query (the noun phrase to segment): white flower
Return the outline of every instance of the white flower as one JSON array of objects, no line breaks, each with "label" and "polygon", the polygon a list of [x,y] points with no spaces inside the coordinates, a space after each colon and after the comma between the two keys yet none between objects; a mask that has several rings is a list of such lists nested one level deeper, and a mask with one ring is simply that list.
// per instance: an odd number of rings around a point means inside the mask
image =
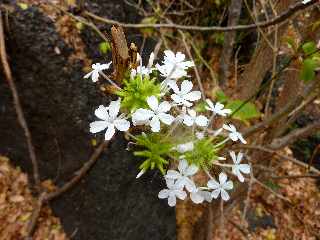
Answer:
[{"label": "white flower", "polygon": [[180,153],[184,153],[190,151],[192,151],[194,148],[194,143],[192,141],[182,144],[177,145],[174,149],[175,150],[176,150]]},{"label": "white flower", "polygon": [[161,190],[158,195],[159,198],[162,199],[168,198],[168,204],[171,208],[172,207],[176,205],[176,198],[179,198],[180,200],[184,200],[187,196],[186,192],[184,191],[175,184],[173,179],[166,179],[166,183],[168,188],[166,189]]},{"label": "white flower", "polygon": [[205,132],[196,132],[195,134],[197,139],[201,140],[202,139],[205,137]]},{"label": "white flower", "polygon": [[180,160],[178,167],[179,172],[175,170],[168,170],[166,175],[164,176],[166,177],[164,178],[177,180],[176,183],[177,186],[181,188],[186,187],[186,189],[190,192],[192,192],[196,190],[196,186],[195,184],[189,177],[193,175],[198,171],[198,167],[193,164],[189,166],[186,160],[182,159],[183,160]]},{"label": "white flower", "polygon": [[227,175],[223,172],[219,174],[219,184],[215,179],[209,180],[207,184],[208,188],[212,189],[211,196],[216,199],[218,198],[219,194],[221,194],[222,199],[225,201],[229,200],[230,197],[226,190],[231,190],[233,187],[233,182],[231,181],[227,181]]},{"label": "white flower", "polygon": [[230,132],[229,135],[229,136],[232,141],[236,141],[239,140],[244,144],[246,144],[247,143],[245,139],[243,137],[241,133],[237,132],[237,131],[234,125],[230,124],[223,124],[223,129],[224,129]]},{"label": "white flower", "polygon": [[250,165],[248,164],[240,164],[241,161],[243,157],[243,153],[241,152],[240,151],[236,157],[236,155],[234,151],[230,151],[230,155],[234,163],[234,164],[232,167],[232,173],[237,176],[240,182],[244,182],[244,178],[241,173],[249,174],[250,172]]},{"label": "white flower", "polygon": [[174,92],[175,93],[171,95],[172,100],[177,104],[179,105],[183,105],[187,107],[190,107],[194,104],[190,102],[192,102],[200,99],[201,97],[201,92],[199,91],[191,91],[193,87],[192,81],[184,80],[181,85],[181,89],[180,91],[175,81],[172,81],[168,82],[168,84],[172,89]]},{"label": "white flower", "polygon": [[110,66],[112,62],[110,62],[106,64],[95,63],[97,64],[92,64],[92,68],[93,70],[85,75],[84,78],[89,78],[91,75],[91,78],[93,82],[97,82],[99,77],[99,73],[103,71],[104,70],[109,69]]},{"label": "white flower", "polygon": [[125,119],[123,119],[123,116],[117,116],[119,112],[120,106],[120,99],[116,100],[118,101],[111,101],[110,105],[107,107],[102,106],[104,105],[100,105],[95,111],[95,115],[101,120],[90,123],[90,131],[91,133],[95,133],[105,130],[103,129],[107,129],[105,135],[105,140],[110,140],[114,134],[115,133],[115,129],[117,129],[121,131],[126,131],[129,129],[130,125],[129,121]]},{"label": "white flower", "polygon": [[199,188],[198,187],[195,191],[190,193],[190,199],[196,204],[202,203],[204,201],[211,202],[212,200],[211,193],[207,191],[202,190]]},{"label": "white flower", "polygon": [[191,109],[189,109],[188,112],[188,114],[185,114],[183,117],[183,123],[189,127],[194,125],[195,124],[199,126],[204,127],[208,125],[208,121],[207,117],[206,117],[202,115],[197,116],[195,111]]},{"label": "white flower", "polygon": [[151,130],[154,132],[159,132],[160,130],[160,121],[167,125],[169,125],[174,121],[174,117],[169,114],[165,113],[167,112],[171,109],[171,105],[166,101],[163,102],[159,104],[158,99],[154,96],[152,96],[147,98],[147,102],[151,110],[147,109],[139,108],[134,114],[133,112],[132,119],[134,123],[134,124],[138,125],[143,124],[147,124],[151,126]]},{"label": "white flower", "polygon": [[154,55],[153,51],[150,55],[149,60],[147,67],[146,67],[142,65],[142,61],[141,57],[138,52],[137,55],[137,61],[139,64],[139,65],[136,69],[132,69],[131,72],[131,78],[133,78],[137,75],[135,74],[140,74],[142,76],[149,76],[152,72],[155,69],[153,68],[152,67],[154,59]]},{"label": "white flower", "polygon": [[169,79],[177,79],[182,77],[187,76],[187,74],[186,69],[195,65],[192,61],[184,61],[185,57],[185,55],[178,51],[175,55],[172,51],[168,50],[165,50],[167,51],[164,51],[165,55],[164,58],[163,65],[161,65],[157,64],[156,67],[163,77],[165,77]]},{"label": "white flower", "polygon": [[206,99],[206,101],[208,105],[208,106],[204,107],[208,110],[211,111],[215,114],[222,115],[220,116],[225,116],[231,113],[231,110],[229,109],[224,109],[224,105],[219,102],[217,102],[214,106],[214,104],[210,99]]}]

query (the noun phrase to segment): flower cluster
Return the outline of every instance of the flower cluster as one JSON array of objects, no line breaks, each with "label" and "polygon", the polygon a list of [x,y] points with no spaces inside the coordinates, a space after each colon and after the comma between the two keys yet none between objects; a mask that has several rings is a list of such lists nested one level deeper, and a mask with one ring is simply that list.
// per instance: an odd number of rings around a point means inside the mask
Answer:
[{"label": "flower cluster", "polygon": [[[127,132],[131,126],[147,132],[136,136],[127,133],[141,150],[133,153],[138,156],[146,159],[141,165],[137,178],[141,177],[147,170],[157,168],[163,173],[167,187],[159,192],[158,196],[161,200],[167,198],[169,206],[176,206],[176,198],[183,200],[187,198],[187,193],[191,194],[190,199],[196,204],[216,199],[220,196],[225,202],[230,198],[228,193],[233,187],[233,182],[229,180],[224,170],[230,168],[230,172],[242,183],[245,179],[243,174],[250,174],[250,166],[242,163],[243,153],[228,152],[233,164],[225,164],[226,157],[219,156],[228,141],[238,142],[246,144],[246,140],[233,124],[227,123],[222,124],[220,128],[212,129],[213,122],[219,117],[227,117],[232,111],[219,102],[213,103],[210,99],[202,100],[206,97],[199,91],[194,89],[192,81],[188,79],[187,70],[194,66],[194,62],[185,60],[185,55],[179,52],[175,53],[167,49],[164,53],[164,59],[161,64],[153,65],[155,57],[153,52],[150,56],[147,66],[143,66],[141,56],[137,56],[137,69],[132,69],[128,79],[124,79],[124,86],[116,93],[120,97],[106,106],[101,105],[95,110],[95,114],[98,119],[90,124],[90,133],[96,133],[104,131],[105,140],[110,140],[117,130]],[[93,82],[98,81],[101,74],[104,78],[103,70],[107,70],[111,64],[97,64],[92,65],[93,71],[87,74],[85,78],[91,77]],[[202,170],[208,177],[208,182],[202,186],[198,186],[193,177]],[[214,167],[221,169],[216,181],[209,172]],[[202,102],[205,106],[204,111],[197,111],[197,104]],[[176,170],[167,168],[178,165]]]}]

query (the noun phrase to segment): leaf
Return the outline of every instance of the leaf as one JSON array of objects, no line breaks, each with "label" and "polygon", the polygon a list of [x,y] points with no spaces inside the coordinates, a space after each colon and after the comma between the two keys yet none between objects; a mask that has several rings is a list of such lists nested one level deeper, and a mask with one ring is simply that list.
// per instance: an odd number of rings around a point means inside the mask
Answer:
[{"label": "leaf", "polygon": [[222,90],[218,90],[216,93],[216,97],[217,101],[223,104],[227,102],[228,101],[228,97],[226,96]]},{"label": "leaf", "polygon": [[[225,108],[230,109],[232,110],[232,118],[237,119],[243,121],[250,120],[248,119],[256,118],[260,116],[260,113],[254,104],[249,102],[244,104],[244,102],[240,100],[233,100],[228,102]],[[233,114],[233,112],[237,110],[238,111]],[[240,109],[238,108],[241,107]]]},{"label": "leaf", "polygon": [[316,52],[317,50],[316,44],[314,42],[310,41],[311,42],[308,42],[302,45],[302,48],[305,54],[307,55],[311,55],[311,54]]},{"label": "leaf", "polygon": [[111,47],[109,43],[107,42],[101,42],[99,45],[99,50],[101,54],[105,54],[109,52],[111,49]]},{"label": "leaf", "polygon": [[308,58],[303,61],[303,63],[302,68],[300,74],[300,79],[304,81],[304,82],[308,82],[314,79],[315,77],[315,70],[317,66],[317,64],[315,60],[310,58]]}]

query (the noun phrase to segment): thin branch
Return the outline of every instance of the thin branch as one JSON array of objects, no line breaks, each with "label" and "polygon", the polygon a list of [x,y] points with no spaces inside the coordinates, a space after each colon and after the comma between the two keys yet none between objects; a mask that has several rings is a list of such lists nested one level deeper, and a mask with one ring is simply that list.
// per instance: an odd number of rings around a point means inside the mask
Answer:
[{"label": "thin branch", "polygon": [[[272,124],[283,117],[284,116],[289,113],[307,97],[308,97],[310,93],[314,90],[318,83],[317,79],[314,80],[316,81],[313,81],[305,87],[304,91],[297,96],[296,98],[291,101],[280,110],[269,117],[263,121],[247,129],[243,134],[245,136],[249,136],[256,132],[267,128]],[[318,79],[320,76],[320,74],[318,74]]]},{"label": "thin branch", "polygon": [[298,139],[301,138],[306,137],[314,133],[318,130],[320,129],[320,120],[318,120],[313,123],[308,125],[308,126],[294,130],[288,134],[283,137],[274,139],[270,145],[268,146],[272,149],[280,149],[292,143]]},{"label": "thin branch", "polygon": [[208,63],[202,56],[199,50],[194,43],[192,39],[190,40],[189,38],[189,43],[192,47],[194,51],[200,60],[209,71],[210,73],[211,78],[213,82],[214,87],[215,86],[218,86],[218,83],[216,74],[212,68]]},{"label": "thin branch", "polygon": [[[276,192],[268,186],[267,185],[263,183],[259,180],[257,178],[253,178],[253,181],[270,192],[277,197],[291,204],[290,198],[289,200],[287,197],[285,197],[282,195]],[[249,179],[248,179],[249,181],[251,180]]]},{"label": "thin branch", "polygon": [[257,145],[237,145],[239,146],[234,146],[234,148],[239,149],[248,149],[257,150],[273,154],[279,157],[292,162],[306,169],[308,169],[309,167],[309,171],[314,173],[320,175],[320,170],[319,170],[314,167],[310,166],[310,169],[309,166],[309,165],[296,159],[296,158],[291,157],[280,153],[275,150],[265,147]]},{"label": "thin branch", "polygon": [[61,11],[65,14],[72,18],[76,21],[81,23],[89,27],[93,30],[106,42],[111,42],[99,29],[96,25],[91,22],[90,22],[83,18],[78,16],[76,16],[59,6],[55,4],[52,3],[48,3],[50,4],[55,8],[60,11]]},{"label": "thin branch", "polygon": [[308,174],[306,175],[290,175],[276,176],[272,176],[269,178],[274,179],[290,179],[305,178],[316,178],[316,179],[320,178],[320,175]]},{"label": "thin branch", "polygon": [[2,19],[2,13],[0,9],[0,49],[1,61],[6,79],[13,97],[13,101],[15,110],[17,115],[18,121],[24,132],[26,138],[29,155],[32,163],[33,173],[33,177],[35,184],[36,190],[40,192],[40,179],[37,159],[32,139],[31,133],[24,115],[22,107],[17,90],[8,61],[6,51],[4,32],[4,29]]},{"label": "thin branch", "polygon": [[88,161],[76,172],[74,177],[62,186],[55,191],[46,195],[44,198],[44,201],[49,201],[59,196],[65,192],[69,190],[80,181],[83,176],[88,172],[98,159],[98,158],[105,148],[109,145],[110,141],[103,141],[95,150]]},{"label": "thin branch", "polygon": [[108,24],[117,25],[121,26],[125,28],[171,28],[183,30],[204,31],[221,31],[223,32],[239,30],[245,30],[254,29],[258,27],[263,28],[282,23],[296,13],[316,4],[318,0],[312,0],[304,5],[302,1],[292,5],[285,11],[276,17],[268,21],[264,21],[257,23],[245,25],[230,26],[226,27],[214,26],[207,26],[183,25],[171,23],[147,24],[141,24],[125,23],[110,19],[101,17],[85,10],[83,13],[84,16],[90,17],[98,21],[103,22]]},{"label": "thin branch", "polygon": [[[203,100],[205,101],[205,93],[204,88],[202,84],[201,79],[197,66],[195,66],[194,69],[198,85],[200,90],[202,94],[201,95]],[[192,56],[191,52],[188,45],[187,46],[185,34],[182,32],[184,31],[178,30],[181,36],[182,36],[183,44],[184,44],[188,55],[190,59],[194,62],[194,60]]]},{"label": "thin branch", "polygon": [[45,193],[42,193],[36,201],[34,205],[33,211],[29,222],[28,223],[26,233],[26,240],[32,240],[32,237],[34,233],[35,229],[37,225],[38,217],[39,219],[40,214],[44,201]]}]

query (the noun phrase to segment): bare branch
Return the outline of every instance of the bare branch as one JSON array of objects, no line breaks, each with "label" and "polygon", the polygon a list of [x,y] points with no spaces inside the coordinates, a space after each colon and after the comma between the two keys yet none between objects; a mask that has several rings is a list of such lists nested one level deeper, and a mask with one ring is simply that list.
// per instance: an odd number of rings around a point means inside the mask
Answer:
[{"label": "bare branch", "polygon": [[307,164],[296,159],[296,158],[285,155],[280,153],[275,150],[271,149],[270,148],[257,145],[237,145],[239,146],[234,146],[235,149],[248,149],[257,150],[273,154],[279,157],[292,162],[304,168],[309,170],[309,171],[314,173],[320,175],[320,170],[319,170],[314,167],[310,166]]},{"label": "bare branch", "polygon": [[0,49],[1,61],[6,79],[13,97],[13,101],[15,110],[17,115],[18,121],[24,132],[26,138],[29,155],[32,163],[33,171],[33,179],[35,183],[36,190],[40,192],[40,179],[37,159],[32,139],[31,133],[24,115],[22,107],[18,93],[7,58],[4,33],[4,28],[2,20],[2,13],[0,9]]},{"label": "bare branch", "polygon": [[297,106],[307,97],[308,97],[310,93],[314,90],[318,83],[318,81],[317,81],[320,76],[320,74],[319,73],[317,78],[318,79],[316,79],[307,85],[302,93],[298,94],[298,96],[291,101],[280,110],[269,117],[263,121],[249,128],[244,132],[244,136],[249,136],[256,132],[267,128],[276,121],[280,119],[284,116],[289,113]]},{"label": "bare branch", "polygon": [[95,150],[88,161],[76,172],[74,177],[57,190],[54,192],[48,194],[44,197],[44,201],[49,201],[59,196],[65,192],[71,189],[74,185],[78,183],[84,175],[88,172],[98,159],[98,158],[105,148],[109,145],[110,141],[103,141]]},{"label": "bare branch", "polygon": [[301,2],[294,4],[281,14],[268,21],[264,21],[257,23],[246,25],[241,25],[224,27],[214,26],[207,26],[183,25],[171,23],[149,24],[141,24],[125,23],[110,19],[101,17],[94,14],[90,12],[86,11],[83,12],[83,15],[91,18],[98,21],[113,25],[117,25],[121,26],[125,28],[171,28],[183,30],[202,31],[219,31],[223,32],[239,30],[245,30],[254,29],[258,27],[263,28],[282,23],[296,13],[316,4],[318,0],[312,0],[308,3],[304,4]]},{"label": "bare branch", "polygon": [[303,138],[309,136],[314,133],[318,130],[320,129],[320,120],[319,120],[305,127],[298,129],[294,130],[290,133],[286,135],[283,137],[274,139],[270,145],[269,147],[272,149],[280,149],[288,145],[289,145],[295,141],[300,138]]}]

